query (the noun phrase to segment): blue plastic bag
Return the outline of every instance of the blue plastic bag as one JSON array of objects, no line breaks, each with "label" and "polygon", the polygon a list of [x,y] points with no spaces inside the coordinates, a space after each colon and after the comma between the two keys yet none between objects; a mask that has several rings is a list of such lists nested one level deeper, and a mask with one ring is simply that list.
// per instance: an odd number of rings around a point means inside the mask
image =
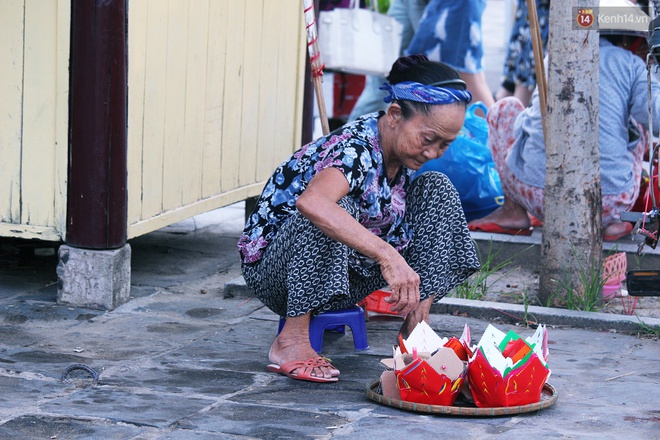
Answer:
[{"label": "blue plastic bag", "polygon": [[502,204],[504,198],[499,177],[490,151],[488,147],[488,125],[486,119],[476,115],[475,112],[480,109],[486,114],[487,108],[482,102],[475,102],[468,107],[464,124],[457,138],[440,158],[429,161],[420,168],[415,176],[427,171],[439,171],[446,175],[457,189],[467,221],[477,219],[489,214]]}]

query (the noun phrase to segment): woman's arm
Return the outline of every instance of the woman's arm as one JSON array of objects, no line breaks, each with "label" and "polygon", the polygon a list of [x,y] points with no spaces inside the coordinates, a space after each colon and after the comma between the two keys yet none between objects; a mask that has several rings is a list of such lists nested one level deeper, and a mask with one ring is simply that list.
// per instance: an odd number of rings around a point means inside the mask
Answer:
[{"label": "woman's arm", "polygon": [[340,170],[333,168],[328,168],[319,172],[310,182],[307,187],[297,200],[296,204],[298,211],[328,236],[354,249],[364,255],[371,258],[380,265],[382,274],[392,291],[391,302],[395,303],[391,309],[405,315],[416,308],[420,298],[419,287],[419,276],[406,262],[404,258],[388,243],[369,231],[337,203],[340,199],[349,193],[349,185],[344,175]]}]

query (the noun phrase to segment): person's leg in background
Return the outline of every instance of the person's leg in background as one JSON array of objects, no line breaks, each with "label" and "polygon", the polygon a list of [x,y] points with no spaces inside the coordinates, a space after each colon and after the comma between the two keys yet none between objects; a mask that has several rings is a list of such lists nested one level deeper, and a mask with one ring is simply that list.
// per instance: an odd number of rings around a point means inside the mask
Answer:
[{"label": "person's leg in background", "polygon": [[457,70],[467,85],[468,90],[473,94],[473,101],[482,101],[488,108],[494,103],[494,99],[486,81],[482,63],[483,54],[482,19],[486,4],[484,0],[431,0],[426,8],[418,29],[406,50],[407,54],[425,54],[429,59],[445,63]]},{"label": "person's leg in background", "polygon": [[[516,74],[519,69],[525,70],[529,70],[529,65],[523,66],[523,59],[521,59],[523,50],[523,43],[521,33],[521,27],[528,25],[526,0],[518,0],[513,23],[507,46],[506,56],[504,61],[501,85],[500,89],[496,93],[496,101],[508,97],[514,96],[516,88]],[[520,100],[525,106],[529,101]]]},{"label": "person's leg in background", "polygon": [[484,72],[471,73],[458,71],[460,76],[466,84],[467,88],[473,95],[473,102],[482,101],[489,109],[495,102],[492,92],[487,84]]},{"label": "person's leg in background", "polygon": [[[536,83],[535,62],[533,52],[526,0],[518,0],[514,23],[507,48],[507,54],[503,68],[503,75],[502,86],[495,95],[498,100],[508,96],[513,96],[519,99],[525,107],[529,105]],[[546,45],[548,34],[549,10],[550,0],[536,0],[536,5],[540,35],[544,50]]]},{"label": "person's leg in background", "polygon": [[482,16],[485,9],[485,0],[462,0],[466,2],[462,8],[469,21],[454,28],[454,23],[458,24],[461,20],[446,23],[447,41],[449,41],[450,35],[454,35],[456,39],[456,44],[445,44],[442,48],[440,60],[452,66],[458,70],[460,76],[466,83],[468,90],[473,94],[473,102],[482,101],[489,109],[495,102],[492,92],[488,86],[482,64],[483,52]]}]

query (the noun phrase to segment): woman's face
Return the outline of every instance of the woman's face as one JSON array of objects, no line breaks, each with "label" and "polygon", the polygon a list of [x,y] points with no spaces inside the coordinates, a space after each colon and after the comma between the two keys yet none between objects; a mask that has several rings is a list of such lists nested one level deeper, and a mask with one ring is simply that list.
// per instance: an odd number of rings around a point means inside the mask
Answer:
[{"label": "woman's face", "polygon": [[412,170],[418,170],[427,161],[438,158],[446,151],[450,144],[457,136],[464,122],[466,108],[462,105],[449,104],[449,105],[434,105],[429,115],[417,114],[408,119],[404,119],[400,113],[394,132],[395,139],[392,154],[389,159],[392,165],[398,166],[403,165]]}]

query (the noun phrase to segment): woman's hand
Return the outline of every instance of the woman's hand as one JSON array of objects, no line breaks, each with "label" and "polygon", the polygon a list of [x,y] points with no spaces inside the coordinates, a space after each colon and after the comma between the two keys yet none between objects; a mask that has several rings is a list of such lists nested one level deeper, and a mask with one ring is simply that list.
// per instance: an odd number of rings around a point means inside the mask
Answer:
[{"label": "woman's hand", "polygon": [[391,310],[405,316],[412,311],[416,309],[420,299],[419,285],[420,281],[419,275],[408,265],[404,258],[395,252],[397,257],[384,261],[379,261],[381,272],[385,280],[388,284],[392,292],[388,302],[392,304]]},{"label": "woman's hand", "polygon": [[346,211],[337,204],[340,199],[348,194],[349,188],[347,180],[340,170],[333,168],[328,168],[319,172],[310,182],[305,190],[299,197],[296,204],[299,212],[330,237],[354,249],[364,255],[371,258],[380,265],[382,275],[392,291],[389,303],[395,304],[391,309],[405,316],[417,307],[420,297],[419,287],[420,281],[419,275],[408,265],[403,257],[388,243],[365,228]]}]

